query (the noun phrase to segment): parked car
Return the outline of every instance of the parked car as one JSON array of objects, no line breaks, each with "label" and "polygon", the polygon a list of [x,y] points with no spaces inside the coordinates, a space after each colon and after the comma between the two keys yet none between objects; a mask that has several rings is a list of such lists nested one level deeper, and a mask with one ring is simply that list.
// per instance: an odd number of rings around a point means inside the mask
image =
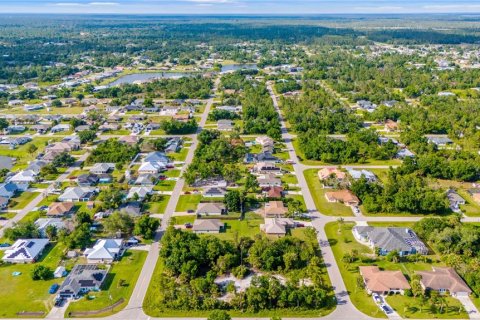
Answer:
[{"label": "parked car", "polygon": [[191,223],[186,223],[185,226],[185,228],[190,229],[193,227]]},{"label": "parked car", "polygon": [[391,314],[393,311],[386,305],[382,305],[381,307],[383,311],[387,314]]},{"label": "parked car", "polygon": [[379,304],[383,302],[382,301],[381,297],[377,294],[375,294],[377,293],[373,294],[373,298],[375,302]]},{"label": "parked car", "polygon": [[58,291],[59,285],[57,284],[53,284],[49,289],[49,294],[53,294],[56,293],[57,289]]},{"label": "parked car", "polygon": [[191,209],[186,211],[188,212],[186,213],[194,213],[195,211]]},{"label": "parked car", "polygon": [[55,301],[55,307],[61,307],[63,304],[65,300],[64,298],[58,297]]}]

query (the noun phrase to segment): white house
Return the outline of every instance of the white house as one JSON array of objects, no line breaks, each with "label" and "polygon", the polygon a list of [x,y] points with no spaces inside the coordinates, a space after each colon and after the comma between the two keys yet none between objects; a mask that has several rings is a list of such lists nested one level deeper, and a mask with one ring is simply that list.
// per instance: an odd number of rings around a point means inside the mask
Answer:
[{"label": "white house", "polygon": [[119,258],[123,254],[124,246],[122,239],[99,239],[92,248],[89,248],[84,251],[84,255],[86,256],[88,263],[110,263]]},{"label": "white house", "polygon": [[36,261],[39,256],[41,255],[45,248],[49,243],[49,239],[18,239],[12,246],[6,250],[2,259],[3,261],[13,263],[28,263]]}]

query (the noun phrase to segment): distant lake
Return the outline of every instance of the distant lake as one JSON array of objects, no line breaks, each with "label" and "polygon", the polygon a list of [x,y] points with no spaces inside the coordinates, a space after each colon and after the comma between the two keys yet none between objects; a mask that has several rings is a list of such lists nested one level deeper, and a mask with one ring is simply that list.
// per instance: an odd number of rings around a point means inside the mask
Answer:
[{"label": "distant lake", "polygon": [[107,86],[111,86],[110,87],[119,85],[124,84],[131,84],[137,81],[141,81],[142,82],[155,79],[177,79],[190,76],[198,75],[200,73],[188,72],[149,72],[147,73],[136,73],[123,76],[114,81]]},{"label": "distant lake", "polygon": [[221,69],[221,72],[233,71],[245,69],[250,69],[248,70],[256,69],[258,68],[256,64],[231,64],[229,65],[223,65]]},{"label": "distant lake", "polygon": [[[138,81],[143,82],[155,79],[180,79],[178,78],[193,76],[202,74],[198,72],[145,72],[143,73],[136,73],[122,76],[108,85],[110,87],[116,86],[124,84],[131,84]],[[257,64],[232,64],[222,66],[221,72],[233,71],[245,69],[257,69]]]}]

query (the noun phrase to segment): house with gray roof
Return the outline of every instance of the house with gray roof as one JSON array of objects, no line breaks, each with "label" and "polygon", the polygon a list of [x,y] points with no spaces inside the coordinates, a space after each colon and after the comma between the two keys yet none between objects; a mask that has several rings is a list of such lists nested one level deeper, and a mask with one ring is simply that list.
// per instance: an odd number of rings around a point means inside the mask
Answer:
[{"label": "house with gray roof", "polygon": [[101,268],[97,265],[75,265],[65,280],[60,287],[58,292],[58,296],[62,298],[78,298],[83,294],[90,291],[99,291],[103,283],[106,278],[108,271],[107,269]]},{"label": "house with gray roof", "polygon": [[90,201],[96,193],[96,189],[89,187],[69,187],[67,188],[66,188],[62,195],[59,196],[58,200],[62,202],[83,202]]},{"label": "house with gray roof", "polygon": [[115,166],[115,164],[113,163],[95,163],[90,170],[90,173],[97,174],[102,174],[110,172],[114,170]]},{"label": "house with gray roof", "polygon": [[413,230],[408,228],[394,227],[382,227],[360,226],[355,226],[352,230],[354,237],[360,242],[369,246],[373,249],[377,249],[380,255],[387,255],[389,252],[396,251],[402,256],[419,253],[423,255],[428,254],[428,249],[424,243],[420,239]]},{"label": "house with gray roof", "polygon": [[40,256],[46,247],[49,243],[49,239],[19,239],[9,248],[5,251],[2,260],[6,262],[15,263],[28,263],[36,261]]},{"label": "house with gray roof", "polygon": [[466,200],[462,197],[455,191],[452,189],[451,189],[447,191],[447,197],[449,201],[450,205],[450,208],[454,211],[458,211],[460,207],[460,205],[464,205],[466,204]]},{"label": "house with gray roof", "polygon": [[202,215],[206,216],[215,215],[221,215],[226,213],[226,208],[224,204],[222,203],[216,203],[210,202],[208,203],[200,203],[197,208],[196,213],[198,215],[202,216]]},{"label": "house with gray roof", "polygon": [[153,187],[151,186],[142,186],[140,187],[132,187],[129,191],[126,198],[129,199],[131,199],[135,197],[136,194],[138,198],[140,200],[141,200],[145,199],[148,195],[152,194],[153,190]]},{"label": "house with gray roof", "polygon": [[193,225],[192,229],[194,233],[220,233],[222,229],[223,229],[225,225],[221,220],[217,219],[196,219],[193,224]]},{"label": "house with gray roof", "polygon": [[0,196],[10,199],[11,198],[19,191],[19,189],[17,185],[11,182],[7,182],[9,183],[4,183],[0,184]]},{"label": "house with gray roof", "polygon": [[40,218],[35,221],[35,225],[39,231],[41,236],[46,239],[47,235],[46,231],[49,226],[51,226],[55,227],[57,231],[61,229],[65,229],[66,228],[66,224],[64,220],[60,218]]}]

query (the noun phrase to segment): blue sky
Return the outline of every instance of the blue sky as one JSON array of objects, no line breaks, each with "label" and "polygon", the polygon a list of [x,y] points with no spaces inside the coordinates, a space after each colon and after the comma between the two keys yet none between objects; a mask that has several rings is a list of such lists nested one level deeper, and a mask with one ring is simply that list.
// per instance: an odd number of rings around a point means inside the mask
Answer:
[{"label": "blue sky", "polygon": [[337,0],[0,0],[0,13],[78,13],[83,14],[87,13],[164,14],[285,14],[299,14],[346,13],[450,13],[454,12],[475,13],[480,13],[480,0],[438,0],[434,1],[430,0]]}]

